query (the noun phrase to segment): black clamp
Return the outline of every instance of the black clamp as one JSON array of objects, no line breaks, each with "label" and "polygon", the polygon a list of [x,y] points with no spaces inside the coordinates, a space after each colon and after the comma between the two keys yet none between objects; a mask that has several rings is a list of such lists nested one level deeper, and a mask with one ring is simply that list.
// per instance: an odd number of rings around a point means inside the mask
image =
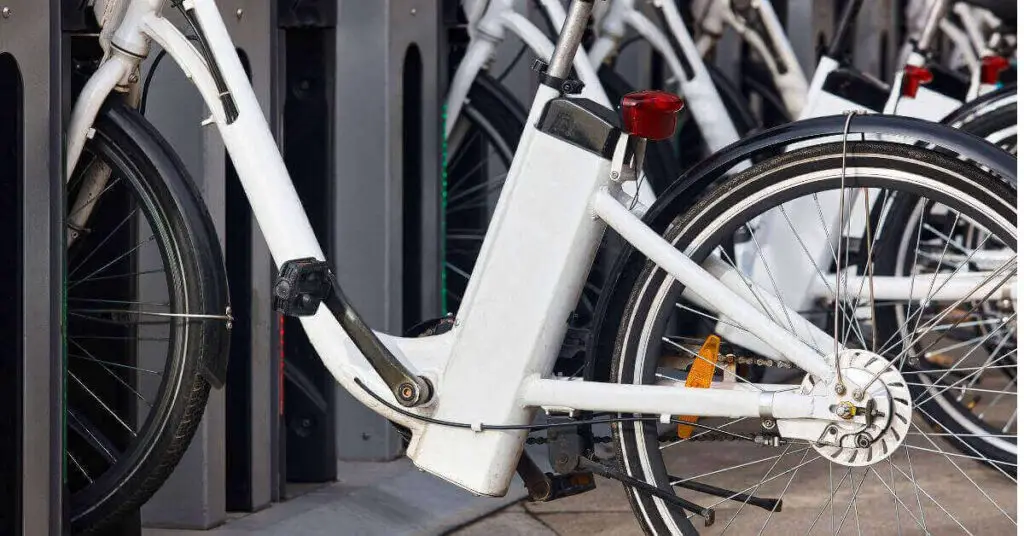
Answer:
[{"label": "black clamp", "polygon": [[287,316],[310,316],[315,314],[321,303],[330,295],[333,285],[334,279],[327,263],[313,258],[305,258],[286,261],[282,266],[274,288],[272,303],[275,310]]},{"label": "black clamp", "polygon": [[548,64],[540,59],[536,59],[531,69],[538,73],[540,83],[553,88],[564,94],[573,95],[580,94],[585,86],[581,80],[566,79],[553,76],[547,73]]}]

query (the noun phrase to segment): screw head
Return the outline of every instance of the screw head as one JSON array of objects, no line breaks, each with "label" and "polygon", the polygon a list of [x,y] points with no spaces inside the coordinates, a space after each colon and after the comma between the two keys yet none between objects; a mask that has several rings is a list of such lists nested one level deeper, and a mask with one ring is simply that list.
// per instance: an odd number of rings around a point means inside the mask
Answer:
[{"label": "screw head", "polygon": [[834,387],[834,391],[837,395],[841,395],[845,394],[846,390],[844,385],[841,383],[836,383]]},{"label": "screw head", "polygon": [[410,383],[404,383],[398,386],[397,392],[400,398],[405,401],[409,401],[415,399],[416,390],[414,386]]},{"label": "screw head", "polygon": [[237,19],[241,20],[243,16],[244,12],[245,11],[241,8],[238,8],[235,13]]},{"label": "screw head", "polygon": [[10,8],[5,6],[6,7],[0,8],[0,16],[1,16],[6,19],[6,18],[10,18],[12,16],[12,12]]},{"label": "screw head", "polygon": [[291,287],[290,283],[286,280],[282,280],[277,283],[275,290],[275,295],[280,298],[287,298],[290,293]]},{"label": "screw head", "polygon": [[776,423],[774,420],[770,419],[764,419],[761,423],[762,427],[767,430],[770,430],[775,428]]},{"label": "screw head", "polygon": [[858,388],[853,391],[852,395],[853,399],[859,401],[863,399],[865,394],[863,390]]},{"label": "screw head", "polygon": [[417,9],[415,8],[411,8],[410,11],[410,15],[412,16],[416,16],[417,14]]}]

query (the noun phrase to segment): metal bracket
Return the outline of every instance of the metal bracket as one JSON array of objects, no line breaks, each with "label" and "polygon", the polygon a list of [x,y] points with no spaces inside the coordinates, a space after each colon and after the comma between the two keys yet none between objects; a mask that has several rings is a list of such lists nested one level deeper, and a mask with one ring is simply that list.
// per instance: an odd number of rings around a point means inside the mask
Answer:
[{"label": "metal bracket", "polygon": [[540,83],[556,89],[562,94],[575,95],[581,93],[585,85],[582,81],[578,80],[557,77],[547,74],[548,64],[540,59],[536,59],[531,69],[537,73]]}]

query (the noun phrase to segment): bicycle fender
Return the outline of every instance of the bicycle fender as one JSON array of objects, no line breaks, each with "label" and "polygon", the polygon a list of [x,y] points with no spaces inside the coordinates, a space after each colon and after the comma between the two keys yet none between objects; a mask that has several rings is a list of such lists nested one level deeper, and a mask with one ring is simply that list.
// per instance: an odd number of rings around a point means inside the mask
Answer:
[{"label": "bicycle fender", "polygon": [[[675,215],[666,210],[674,205],[676,198],[697,193],[741,162],[753,159],[762,154],[783,150],[788,146],[796,143],[807,144],[832,142],[843,136],[848,116],[840,115],[808,119],[774,127],[741,140],[723,149],[690,169],[664,192],[646,214],[644,222],[653,227],[666,226]],[[953,153],[987,168],[994,174],[1009,182],[1016,182],[1016,158],[990,143],[979,143],[980,138],[945,125],[914,118],[888,115],[867,114],[851,117],[847,133],[855,138],[860,134],[898,137]]]}]

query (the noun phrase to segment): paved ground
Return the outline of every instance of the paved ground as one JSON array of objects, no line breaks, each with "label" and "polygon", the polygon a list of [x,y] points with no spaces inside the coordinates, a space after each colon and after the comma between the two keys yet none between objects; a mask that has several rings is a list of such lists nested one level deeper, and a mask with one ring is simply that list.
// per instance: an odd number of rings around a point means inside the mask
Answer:
[{"label": "paved ground", "polygon": [[[669,460],[669,470],[676,475],[695,476],[733,463],[775,456],[775,460],[751,466],[744,475],[741,469],[730,477],[709,478],[705,481],[725,488],[731,481],[737,490],[751,483],[744,476],[760,480],[774,461],[779,461],[770,474],[782,476],[764,485],[758,494],[764,497],[784,497],[783,512],[774,514],[764,534],[798,535],[809,534],[936,534],[970,534],[999,535],[1015,533],[1016,507],[1016,487],[1007,477],[961,456],[938,438],[935,443],[948,452],[949,457],[916,449],[933,447],[924,436],[911,437],[911,464],[903,450],[891,466],[886,461],[869,470],[857,469],[850,476],[838,466],[833,466],[832,477],[835,500],[829,505],[829,465],[812,453],[793,448],[780,458],[769,449],[732,443],[699,443]],[[452,536],[542,535],[587,536],[609,535],[622,536],[641,534],[619,483],[599,479],[597,491],[545,504],[519,503],[452,532]],[[701,534],[758,534],[769,515],[766,511],[728,501],[716,507],[717,522]],[[706,505],[718,502],[718,498],[688,492],[684,497]],[[916,494],[908,477],[912,465],[920,489]],[[894,501],[891,489],[896,489],[901,502]],[[854,485],[858,489],[856,502],[851,500]],[[922,507],[925,513],[923,527],[919,520]],[[988,497],[970,483],[975,480]],[[935,505],[939,502],[948,514]]]}]

